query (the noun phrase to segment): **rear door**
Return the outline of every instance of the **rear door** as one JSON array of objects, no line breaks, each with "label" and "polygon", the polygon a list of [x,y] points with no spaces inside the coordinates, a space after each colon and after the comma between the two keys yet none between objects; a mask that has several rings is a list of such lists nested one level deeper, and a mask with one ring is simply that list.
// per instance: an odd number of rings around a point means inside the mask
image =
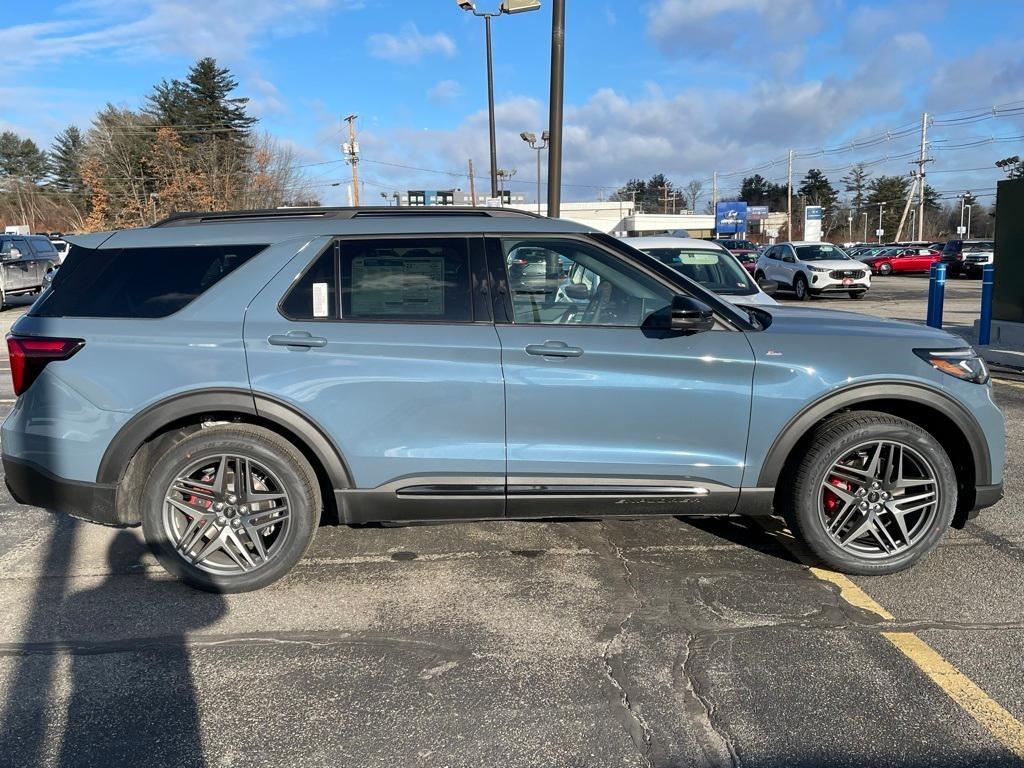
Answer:
[{"label": "rear door", "polygon": [[504,514],[505,452],[504,390],[499,343],[485,293],[483,242],[481,236],[357,237],[320,242],[317,253],[301,252],[260,292],[247,311],[244,334],[251,385],[255,393],[280,401],[310,418],[339,449],[355,487],[337,494],[343,520],[480,517],[498,517]]},{"label": "rear door", "polygon": [[[498,276],[496,314],[505,314],[496,325],[502,348],[508,451],[508,515],[518,517],[561,515],[663,513],[670,510],[731,512],[735,504],[742,476],[750,412],[753,360],[751,349],[743,332],[724,329],[687,335],[645,330],[644,321],[653,313],[665,311],[676,292],[619,255],[583,238],[507,236],[487,242],[492,274]],[[534,283],[506,278],[505,270],[525,248],[547,250],[550,263],[569,262],[569,269],[551,275],[545,291]]]}]

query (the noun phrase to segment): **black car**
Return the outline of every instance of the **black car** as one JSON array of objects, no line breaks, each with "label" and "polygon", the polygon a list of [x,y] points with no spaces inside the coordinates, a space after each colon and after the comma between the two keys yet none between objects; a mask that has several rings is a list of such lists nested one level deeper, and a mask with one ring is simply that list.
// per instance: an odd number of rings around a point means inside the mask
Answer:
[{"label": "black car", "polygon": [[41,290],[44,278],[59,262],[60,256],[48,237],[27,235],[5,234],[0,236],[0,309],[6,302],[7,296],[34,293]]},{"label": "black car", "polygon": [[977,239],[968,240],[952,239],[946,242],[942,250],[941,263],[946,264],[948,277],[956,277],[962,274],[980,276],[984,266],[994,263],[994,244],[993,240]]}]

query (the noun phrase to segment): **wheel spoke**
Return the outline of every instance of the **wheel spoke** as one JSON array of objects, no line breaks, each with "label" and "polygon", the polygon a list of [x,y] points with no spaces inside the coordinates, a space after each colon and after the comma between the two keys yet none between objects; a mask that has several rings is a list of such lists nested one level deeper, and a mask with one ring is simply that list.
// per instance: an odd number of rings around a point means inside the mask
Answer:
[{"label": "wheel spoke", "polygon": [[173,498],[169,496],[164,500],[169,504],[179,511],[189,516],[204,516],[209,513],[206,507],[186,502],[182,500]]},{"label": "wheel spoke", "polygon": [[845,536],[840,537],[839,542],[841,546],[845,547],[866,533],[871,527],[873,523],[873,517],[869,514],[863,517]]},{"label": "wheel spoke", "polygon": [[838,534],[852,518],[857,511],[856,505],[851,503],[845,506],[832,520],[828,528],[829,534]]},{"label": "wheel spoke", "polygon": [[226,537],[227,528],[225,527],[218,531],[202,550],[192,558],[193,564],[197,564],[205,560],[213,553],[222,548]]},{"label": "wheel spoke", "polygon": [[243,524],[243,529],[251,542],[256,554],[262,562],[267,559],[267,553],[265,549],[261,534],[251,524]]}]

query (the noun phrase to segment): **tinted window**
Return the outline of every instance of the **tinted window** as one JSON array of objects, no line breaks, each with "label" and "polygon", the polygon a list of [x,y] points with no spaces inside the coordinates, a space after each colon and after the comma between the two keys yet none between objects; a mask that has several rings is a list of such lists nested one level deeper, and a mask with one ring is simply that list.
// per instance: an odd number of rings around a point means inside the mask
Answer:
[{"label": "tinted window", "polygon": [[850,258],[842,250],[837,247],[829,245],[801,245],[796,247],[797,255],[800,261],[843,260]]},{"label": "tinted window", "polygon": [[472,322],[471,281],[467,240],[459,238],[429,238],[425,239],[364,240],[345,241],[340,244],[341,317],[345,319],[388,320],[414,320],[456,322]]},{"label": "tinted window", "polygon": [[100,317],[155,318],[165,317],[181,309],[265,247],[265,245],[217,246],[91,250],[73,247],[60,270],[55,275],[52,289],[38,301],[29,314],[46,317]]},{"label": "tinted window", "polygon": [[56,250],[50,241],[46,238],[32,238],[31,243],[34,247],[36,252],[47,255],[56,253]]},{"label": "tinted window", "polygon": [[324,319],[337,319],[337,255],[339,248],[338,244],[333,244],[317,258],[311,266],[299,279],[281,303],[280,308],[284,315],[295,320]]}]

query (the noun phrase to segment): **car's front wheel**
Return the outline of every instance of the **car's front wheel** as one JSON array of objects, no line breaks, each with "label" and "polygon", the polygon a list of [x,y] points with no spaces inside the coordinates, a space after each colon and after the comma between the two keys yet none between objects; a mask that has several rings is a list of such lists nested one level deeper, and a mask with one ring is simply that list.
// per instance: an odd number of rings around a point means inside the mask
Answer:
[{"label": "car's front wheel", "polygon": [[794,279],[793,284],[793,290],[797,299],[803,301],[809,300],[811,297],[806,278],[802,274],[798,274]]},{"label": "car's front wheel", "polygon": [[833,569],[852,574],[886,574],[907,568],[931,551],[951,524],[957,501],[956,474],[946,453],[933,435],[909,421],[884,413],[864,411],[834,416],[815,429],[790,478],[782,477],[779,492],[781,510],[790,526],[817,557]]},{"label": "car's front wheel", "polygon": [[157,461],[144,489],[142,516],[144,536],[159,561],[169,571],[194,587],[215,592],[242,592],[262,588],[284,576],[306,552],[315,532],[321,508],[319,485],[310,464],[292,444],[267,429],[250,425],[224,425],[201,429],[180,440],[171,441]]}]

